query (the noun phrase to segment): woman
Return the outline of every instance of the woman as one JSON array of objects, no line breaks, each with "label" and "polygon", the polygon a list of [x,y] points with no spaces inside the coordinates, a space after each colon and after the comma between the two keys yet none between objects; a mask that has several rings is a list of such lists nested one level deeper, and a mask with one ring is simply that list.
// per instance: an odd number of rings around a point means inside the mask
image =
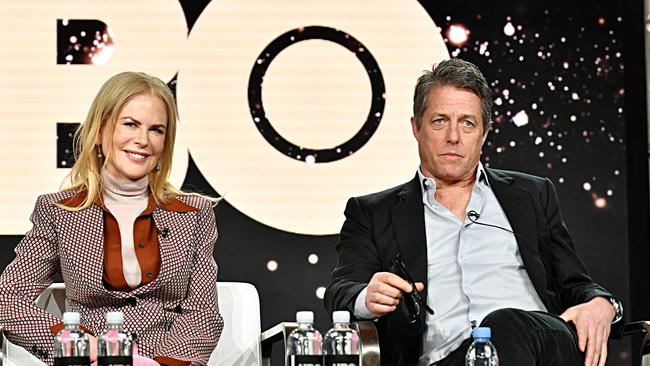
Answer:
[{"label": "woman", "polygon": [[[82,325],[96,337],[104,327],[106,312],[124,311],[126,330],[136,333],[140,354],[154,359],[163,365],[205,365],[217,342],[224,323],[218,312],[216,286],[217,266],[213,258],[213,248],[217,235],[214,213],[210,200],[195,194],[187,194],[176,189],[167,180],[170,173],[177,119],[177,111],[171,91],[160,79],[142,73],[126,72],[112,77],[102,86],[76,136],[76,160],[69,177],[69,184],[60,192],[39,196],[32,217],[33,227],[16,247],[16,257],[0,277],[0,323],[10,341],[25,348],[47,363],[53,363],[53,337],[62,327],[60,320],[35,306],[34,300],[53,280],[57,273],[62,274],[66,287],[66,311],[80,311]],[[92,336],[91,343],[95,349],[96,338]]]}]

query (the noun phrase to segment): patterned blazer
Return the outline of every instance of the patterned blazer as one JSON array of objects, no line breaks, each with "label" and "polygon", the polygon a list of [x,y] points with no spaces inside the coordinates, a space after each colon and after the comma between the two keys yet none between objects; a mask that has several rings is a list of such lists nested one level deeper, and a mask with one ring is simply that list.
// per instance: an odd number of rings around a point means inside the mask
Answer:
[{"label": "patterned blazer", "polygon": [[191,361],[191,365],[206,365],[223,329],[223,321],[218,311],[216,286],[217,266],[213,256],[213,249],[217,234],[214,212],[209,200],[194,196],[181,196],[177,200],[199,209],[191,212],[173,212],[157,206],[152,215],[157,228],[161,259],[160,273],[155,280],[131,291],[112,291],[105,288],[103,281],[103,210],[96,205],[78,212],[69,212],[52,204],[74,196],[75,192],[60,192],[39,197],[31,217],[33,227],[16,247],[16,257],[0,276],[0,323],[10,341],[25,348],[48,364],[53,364],[53,336],[48,328],[61,320],[36,307],[34,299],[51,284],[56,273],[62,274],[66,287],[66,310],[81,312],[81,325],[98,334],[104,329],[106,312],[121,311],[125,314],[125,329],[136,333],[140,354],[149,357],[162,356]]}]

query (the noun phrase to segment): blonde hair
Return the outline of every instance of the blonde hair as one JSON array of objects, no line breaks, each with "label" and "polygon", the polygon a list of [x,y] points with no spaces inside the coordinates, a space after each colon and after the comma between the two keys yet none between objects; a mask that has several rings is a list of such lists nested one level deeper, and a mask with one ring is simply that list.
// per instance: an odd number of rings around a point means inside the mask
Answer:
[{"label": "blonde hair", "polygon": [[111,146],[107,146],[105,159],[101,159],[97,151],[102,147],[97,145],[100,132],[107,122],[111,124],[109,139],[109,145],[112,145],[112,132],[115,127],[118,116],[124,105],[137,95],[146,94],[157,96],[165,104],[167,115],[167,125],[163,151],[158,163],[160,168],[149,172],[149,188],[158,204],[168,204],[178,196],[185,193],[172,186],[168,181],[171,168],[178,116],[177,110],[173,94],[166,84],[158,78],[139,72],[122,72],[110,78],[103,84],[92,103],[85,121],[76,132],[74,140],[74,152],[76,161],[67,179],[68,183],[62,190],[67,191],[87,190],[87,195],[84,201],[77,207],[59,206],[70,211],[79,211],[90,207],[100,195],[103,186],[101,172],[111,158]]}]

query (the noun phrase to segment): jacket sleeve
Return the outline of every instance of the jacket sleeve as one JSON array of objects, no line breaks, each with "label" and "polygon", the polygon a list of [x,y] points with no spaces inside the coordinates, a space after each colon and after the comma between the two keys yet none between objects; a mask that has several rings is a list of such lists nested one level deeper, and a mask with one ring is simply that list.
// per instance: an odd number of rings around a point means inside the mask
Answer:
[{"label": "jacket sleeve", "polygon": [[217,236],[217,232],[214,211],[210,203],[206,200],[203,207],[197,213],[195,245],[196,245],[192,275],[189,281],[186,298],[180,303],[181,314],[175,319],[158,352],[157,359],[174,359],[180,361],[190,361],[191,365],[206,365],[211,354],[215,348],[222,331],[224,323],[218,309],[217,287],[217,265],[213,256],[213,249]]},{"label": "jacket sleeve", "polygon": [[357,198],[350,198],[347,203],[345,211],[345,219],[336,248],[339,255],[338,261],[332,273],[332,280],[326,291],[324,298],[325,307],[330,313],[336,310],[347,310],[354,315],[355,302],[358,295],[367,285],[374,274],[382,270],[382,265],[373,236],[371,222],[363,210]]},{"label": "jacket sleeve", "polygon": [[8,339],[15,344],[24,348],[45,362],[52,363],[53,357],[53,336],[49,328],[60,321],[48,312],[37,307],[35,303],[37,296],[51,284],[55,275],[60,272],[60,265],[58,253],[57,235],[54,223],[53,212],[55,208],[48,202],[44,196],[39,196],[31,217],[33,227],[19,243],[15,249],[16,257],[6,268],[0,277],[0,324],[3,328]]},{"label": "jacket sleeve", "polygon": [[544,205],[547,226],[549,261],[553,275],[564,310],[569,307],[586,302],[597,296],[609,297],[613,295],[593,281],[589,275],[585,265],[580,259],[575,251],[573,241],[564,222],[559,206],[557,194],[554,186],[549,180],[545,178],[546,198]]}]

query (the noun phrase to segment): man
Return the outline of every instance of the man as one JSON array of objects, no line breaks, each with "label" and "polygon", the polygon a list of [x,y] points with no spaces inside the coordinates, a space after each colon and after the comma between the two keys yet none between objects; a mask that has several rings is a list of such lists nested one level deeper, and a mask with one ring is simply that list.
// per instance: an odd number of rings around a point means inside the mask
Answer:
[{"label": "man", "polygon": [[[489,129],[492,110],[492,95],[486,80],[475,65],[458,58],[439,63],[419,78],[415,90],[412,129],[418,144],[420,165],[414,180],[379,193],[350,199],[345,210],[346,219],[337,244],[339,259],[325,296],[327,311],[348,309],[356,319],[375,319],[379,334],[382,365],[464,365],[464,355],[471,341],[471,326],[475,322],[492,328],[492,335],[502,366],[551,365],[605,365],[607,342],[613,322],[621,323],[622,307],[607,290],[593,282],[574,250],[573,242],[563,222],[554,186],[549,180],[521,173],[486,168],[478,161]],[[424,306],[413,300],[411,279],[434,314],[425,311]]]}]

